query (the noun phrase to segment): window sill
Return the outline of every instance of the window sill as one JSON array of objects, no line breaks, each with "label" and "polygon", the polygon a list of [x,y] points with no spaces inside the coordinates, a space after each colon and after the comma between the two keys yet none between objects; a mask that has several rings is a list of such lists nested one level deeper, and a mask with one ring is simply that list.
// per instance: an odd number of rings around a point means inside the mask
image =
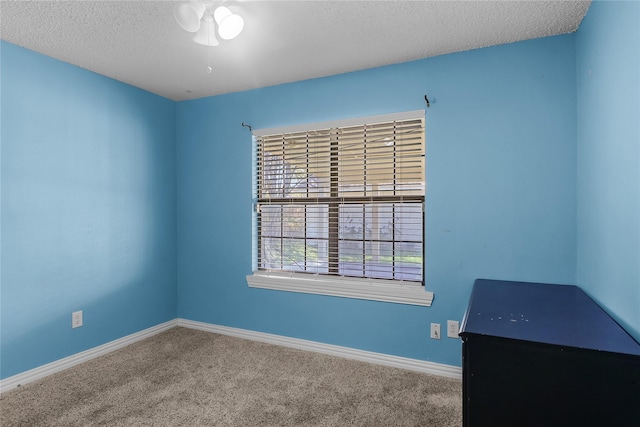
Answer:
[{"label": "window sill", "polygon": [[396,282],[383,280],[334,277],[290,273],[256,272],[254,274],[246,276],[248,287],[297,292],[362,299],[425,306],[430,306],[434,296],[433,292],[425,291],[424,287],[418,284],[406,282]]}]

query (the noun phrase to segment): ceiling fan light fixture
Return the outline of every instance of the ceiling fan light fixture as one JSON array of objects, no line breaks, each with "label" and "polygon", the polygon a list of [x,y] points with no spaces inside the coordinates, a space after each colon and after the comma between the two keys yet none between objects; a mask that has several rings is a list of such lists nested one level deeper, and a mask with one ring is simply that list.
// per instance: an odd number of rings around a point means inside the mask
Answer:
[{"label": "ceiling fan light fixture", "polygon": [[218,33],[221,38],[225,40],[230,40],[238,36],[242,30],[244,25],[244,20],[239,14],[233,14],[227,7],[221,6],[214,11],[214,18],[218,26]]},{"label": "ceiling fan light fixture", "polygon": [[192,32],[197,32],[201,26],[200,23],[205,11],[204,3],[192,1],[193,2],[183,3],[175,7],[174,11],[174,15],[177,22],[185,31]]},{"label": "ceiling fan light fixture", "polygon": [[214,11],[214,18],[218,25],[227,17],[233,13],[226,7],[224,6],[218,6]]},{"label": "ceiling fan light fixture", "polygon": [[209,16],[203,20],[199,30],[194,36],[193,39],[196,43],[207,46],[218,46],[220,42],[216,37],[216,30],[214,20]]}]

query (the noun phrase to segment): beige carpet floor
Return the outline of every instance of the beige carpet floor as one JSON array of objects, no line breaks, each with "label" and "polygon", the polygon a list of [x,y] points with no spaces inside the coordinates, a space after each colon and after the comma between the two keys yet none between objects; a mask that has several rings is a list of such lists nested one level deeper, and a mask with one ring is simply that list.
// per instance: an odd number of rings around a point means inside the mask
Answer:
[{"label": "beige carpet floor", "polygon": [[460,426],[462,416],[461,381],[284,347],[178,327],[0,395],[0,423],[1,427],[18,426]]}]

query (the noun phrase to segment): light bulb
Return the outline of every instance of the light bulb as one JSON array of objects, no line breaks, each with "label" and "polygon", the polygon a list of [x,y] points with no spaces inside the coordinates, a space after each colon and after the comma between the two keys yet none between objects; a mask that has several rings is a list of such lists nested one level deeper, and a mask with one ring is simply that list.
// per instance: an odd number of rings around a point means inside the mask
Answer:
[{"label": "light bulb", "polygon": [[233,39],[238,36],[241,32],[243,28],[244,22],[241,16],[236,14],[232,14],[224,19],[219,25],[218,32],[221,38],[227,40]]},{"label": "light bulb", "polygon": [[239,35],[243,28],[244,23],[243,19],[240,15],[234,14],[226,7],[220,5],[214,12],[214,18],[218,26],[218,33],[222,39],[229,40],[234,38]]},{"label": "light bulb", "polygon": [[221,6],[217,8],[216,8],[214,12],[214,17],[219,26],[220,24],[227,16],[232,15],[232,13],[227,7]]}]

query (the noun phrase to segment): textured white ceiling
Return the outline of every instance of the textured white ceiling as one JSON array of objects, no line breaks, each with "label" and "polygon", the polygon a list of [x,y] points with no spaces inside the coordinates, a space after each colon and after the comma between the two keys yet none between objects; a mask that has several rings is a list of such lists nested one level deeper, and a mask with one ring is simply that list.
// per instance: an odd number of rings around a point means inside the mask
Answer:
[{"label": "textured white ceiling", "polygon": [[[177,25],[172,13],[177,1],[15,1],[1,0],[0,5],[0,35],[4,40],[175,100],[191,99],[331,75],[454,52],[576,31],[591,1],[336,1],[223,1],[226,6],[245,18],[245,30],[234,40],[221,42],[220,46],[209,48],[193,43],[191,36]],[[209,59],[213,68],[211,75],[206,70]]]}]

